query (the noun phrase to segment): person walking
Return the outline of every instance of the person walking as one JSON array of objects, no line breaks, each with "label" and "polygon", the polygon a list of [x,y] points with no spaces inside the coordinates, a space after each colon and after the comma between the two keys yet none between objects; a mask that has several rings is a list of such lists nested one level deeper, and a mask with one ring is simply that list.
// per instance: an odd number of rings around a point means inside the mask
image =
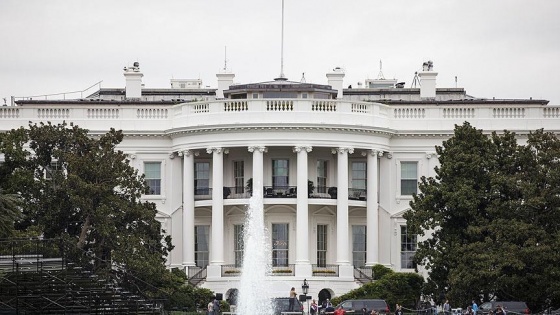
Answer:
[{"label": "person walking", "polygon": [[213,314],[215,315],[219,315],[220,313],[220,300],[218,300],[215,296],[213,303]]},{"label": "person walking", "polygon": [[310,314],[312,315],[316,315],[318,310],[318,305],[315,299],[313,299],[311,304],[310,307]]},{"label": "person walking", "polygon": [[450,305],[448,300],[446,300],[444,305],[443,306],[443,310],[445,315],[450,315],[451,311]]},{"label": "person walking", "polygon": [[401,305],[397,304],[396,303],[395,315],[403,315],[402,309]]},{"label": "person walking", "polygon": [[289,294],[289,311],[292,312],[294,311],[294,307],[296,298],[297,298],[297,294],[295,288],[296,287],[292,287]]},{"label": "person walking", "polygon": [[213,315],[213,301],[210,301],[207,306],[207,315]]},{"label": "person walking", "polygon": [[472,302],[472,309],[473,315],[477,315],[477,313],[479,309],[477,304],[474,299]]}]

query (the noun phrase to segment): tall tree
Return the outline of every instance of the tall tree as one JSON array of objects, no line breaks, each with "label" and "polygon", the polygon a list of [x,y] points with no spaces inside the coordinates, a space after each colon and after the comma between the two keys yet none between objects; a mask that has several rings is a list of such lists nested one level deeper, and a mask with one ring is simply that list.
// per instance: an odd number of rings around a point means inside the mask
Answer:
[{"label": "tall tree", "polygon": [[532,308],[539,309],[548,302],[559,306],[560,291],[557,284],[560,276],[559,257],[554,248],[558,248],[560,238],[559,195],[560,168],[557,158],[560,154],[560,141],[552,134],[540,130],[530,134],[526,145],[518,145],[514,133],[505,131],[501,134],[493,133],[490,137],[466,123],[461,126],[456,126],[454,136],[436,148],[439,158],[440,166],[436,168],[436,178],[422,178],[419,187],[420,192],[411,203],[411,210],[404,215],[411,230],[425,237],[419,244],[415,259],[429,270],[428,293],[437,298],[443,293],[459,306],[464,306],[472,299],[498,299],[527,301]]},{"label": "tall tree", "polygon": [[19,219],[21,215],[20,206],[20,199],[18,195],[14,194],[4,194],[2,189],[0,187],[0,239],[5,238],[11,236],[14,230],[14,225],[17,219]]},{"label": "tall tree", "polygon": [[130,165],[125,154],[115,148],[123,139],[123,132],[112,129],[105,134],[95,137],[89,136],[87,130],[67,124],[52,125],[48,123],[13,130],[3,135],[0,145],[0,151],[6,156],[0,172],[5,178],[0,185],[10,192],[21,194],[25,202],[24,217],[16,227],[23,230],[32,227],[38,227],[45,238],[62,237],[73,240],[77,249],[75,260],[87,256],[86,262],[92,262],[92,268],[99,272],[118,265],[129,274],[140,275],[145,281],[134,284],[149,289],[148,283],[160,283],[165,277],[165,258],[172,246],[169,236],[164,238],[160,224],[155,218],[156,208],[153,203],[142,201],[141,197],[148,189],[142,176]]}]

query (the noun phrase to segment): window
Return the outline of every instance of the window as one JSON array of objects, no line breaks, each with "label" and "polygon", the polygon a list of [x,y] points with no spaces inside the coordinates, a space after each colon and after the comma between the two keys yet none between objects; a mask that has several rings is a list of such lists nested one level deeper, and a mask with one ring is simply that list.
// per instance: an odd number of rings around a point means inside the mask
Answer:
[{"label": "window", "polygon": [[146,184],[149,186],[149,190],[148,195],[161,195],[161,162],[144,162],[144,171]]},{"label": "window", "polygon": [[352,184],[352,188],[357,189],[361,189],[365,190],[366,188],[366,162],[352,162],[351,164],[352,180],[351,179]]},{"label": "window", "polygon": [[289,225],[286,223],[282,223],[278,224],[272,224],[272,266],[288,266],[288,252],[289,246],[288,239]]},{"label": "window", "polygon": [[317,185],[316,189],[317,193],[326,193],[327,191],[327,186],[326,188],[327,182],[327,161],[323,160],[318,160],[317,163]]},{"label": "window", "polygon": [[366,247],[367,229],[366,225],[352,225],[352,242],[353,246],[352,250],[353,256],[353,263],[354,267],[361,267],[365,266],[366,260]]},{"label": "window", "polygon": [[279,159],[277,160],[273,160],[272,163],[273,168],[272,173],[272,180],[273,188],[286,188],[289,184],[289,161],[286,159]]},{"label": "window", "polygon": [[307,99],[308,98],[308,94],[307,93],[303,93],[301,94],[302,98],[303,99]]},{"label": "window", "polygon": [[258,99],[259,94],[257,93],[253,93],[252,96],[253,99]]},{"label": "window", "polygon": [[235,262],[235,266],[238,267],[242,266],[243,260],[244,246],[243,229],[243,225],[234,225],[234,248]]},{"label": "window", "polygon": [[327,225],[317,225],[317,266],[321,267],[325,267],[326,265],[327,247]]},{"label": "window", "polygon": [[209,225],[199,225],[195,227],[195,262],[196,266],[201,267],[206,267],[209,262]]},{"label": "window", "polygon": [[60,172],[61,168],[61,165],[57,162],[59,161],[52,161],[49,166],[48,165],[45,169],[45,179],[47,180],[51,180],[55,177],[56,173]]},{"label": "window", "polygon": [[418,181],[417,176],[417,168],[418,162],[401,162],[401,195],[411,195],[417,192],[417,185]]},{"label": "window", "polygon": [[234,181],[234,193],[239,194],[243,193],[244,191],[244,161],[234,161],[233,163],[233,167],[234,175],[233,173]]},{"label": "window", "polygon": [[412,235],[408,234],[407,225],[401,225],[401,269],[415,269],[416,265],[413,260],[416,251],[417,235]]},{"label": "window", "polygon": [[210,195],[209,189],[210,173],[210,163],[206,162],[196,162],[195,165],[195,195]]}]

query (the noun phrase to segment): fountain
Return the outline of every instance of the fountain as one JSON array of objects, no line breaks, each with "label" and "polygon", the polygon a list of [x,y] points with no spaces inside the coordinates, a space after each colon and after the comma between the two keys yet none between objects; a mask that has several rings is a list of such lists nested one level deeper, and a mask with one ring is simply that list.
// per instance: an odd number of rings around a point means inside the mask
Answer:
[{"label": "fountain", "polygon": [[271,250],[267,230],[264,223],[264,213],[262,197],[257,191],[250,200],[244,227],[244,252],[237,307],[237,314],[244,315],[262,314],[263,315],[273,314],[273,309],[271,301],[271,285],[265,280],[271,269]]}]

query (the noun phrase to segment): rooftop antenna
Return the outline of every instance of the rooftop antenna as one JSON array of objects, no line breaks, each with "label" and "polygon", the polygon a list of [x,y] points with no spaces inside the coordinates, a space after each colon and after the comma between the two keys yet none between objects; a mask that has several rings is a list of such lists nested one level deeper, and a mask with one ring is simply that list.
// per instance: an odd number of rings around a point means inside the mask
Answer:
[{"label": "rooftop antenna", "polygon": [[282,0],[282,14],[281,33],[281,68],[279,77],[274,80],[286,80],[288,79],[284,76],[283,67],[283,56],[284,28],[284,0]]},{"label": "rooftop antenna", "polygon": [[418,86],[416,85],[421,86],[421,83],[418,76],[418,72],[416,72],[415,71],[414,78],[411,84],[411,88],[415,88]]},{"label": "rooftop antenna", "polygon": [[305,72],[302,73],[302,79],[301,77],[300,83],[306,83],[305,74]]},{"label": "rooftop antenna", "polygon": [[224,55],[224,66],[223,71],[226,72],[227,72],[227,46],[225,46]]},{"label": "rooftop antenna", "polygon": [[382,60],[380,60],[380,70],[378,76],[378,78],[376,79],[381,80],[385,80],[385,78],[382,71]]},{"label": "rooftop antenna", "polygon": [[458,80],[457,76],[455,76],[455,88],[457,88],[457,84]]}]

